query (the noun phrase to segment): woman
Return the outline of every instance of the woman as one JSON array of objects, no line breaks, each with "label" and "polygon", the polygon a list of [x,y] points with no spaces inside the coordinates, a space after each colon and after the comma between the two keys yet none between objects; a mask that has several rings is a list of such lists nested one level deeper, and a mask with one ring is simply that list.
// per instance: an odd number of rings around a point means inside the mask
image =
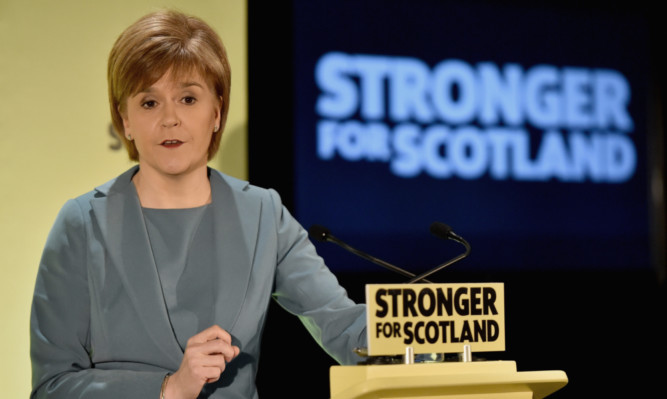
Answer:
[{"label": "woman", "polygon": [[34,398],[158,398],[172,399],[206,397],[245,398],[258,397],[254,384],[262,332],[269,300],[274,297],[285,309],[299,316],[316,340],[340,363],[356,362],[352,348],[365,345],[365,306],[353,304],[317,255],[303,228],[288,214],[275,191],[261,189],[207,168],[207,162],[217,151],[229,107],[230,70],[223,44],[211,28],[199,19],[169,10],[146,15],[121,34],[110,53],[108,75],[112,120],[131,157],[138,165],[111,181],[65,204],[49,234],[38,272],[31,317],[31,349]]}]

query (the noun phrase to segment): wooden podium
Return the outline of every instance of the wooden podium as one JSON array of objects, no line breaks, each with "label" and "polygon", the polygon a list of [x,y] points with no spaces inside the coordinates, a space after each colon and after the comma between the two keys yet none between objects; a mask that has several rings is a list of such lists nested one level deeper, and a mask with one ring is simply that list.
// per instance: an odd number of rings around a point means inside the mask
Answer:
[{"label": "wooden podium", "polygon": [[538,371],[518,372],[514,361],[481,361],[479,362],[454,362],[376,365],[346,366],[333,366],[330,370],[330,389],[331,399],[429,398],[466,399],[539,399],[547,396],[566,385],[568,381],[566,374],[562,371]]},{"label": "wooden podium", "polygon": [[[358,354],[376,359],[372,362],[354,366],[335,366],[330,369],[330,399],[386,399],[390,398],[417,399],[541,399],[565,386],[569,380],[563,371],[540,371],[518,372],[515,361],[473,361],[472,348],[479,352],[505,351],[504,296],[504,284],[497,283],[431,284],[367,284],[366,288],[368,348]],[[442,354],[457,353],[461,361],[415,362],[415,354]],[[404,351],[403,364],[396,362],[398,354]],[[376,364],[385,362],[387,356],[391,364]]]}]

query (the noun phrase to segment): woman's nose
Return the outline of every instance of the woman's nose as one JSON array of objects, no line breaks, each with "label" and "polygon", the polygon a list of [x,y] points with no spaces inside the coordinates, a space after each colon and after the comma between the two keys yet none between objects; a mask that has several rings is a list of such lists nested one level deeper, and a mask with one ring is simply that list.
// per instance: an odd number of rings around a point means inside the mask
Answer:
[{"label": "woman's nose", "polygon": [[174,106],[169,104],[168,104],[163,107],[162,122],[162,127],[174,127],[180,125],[180,120]]}]

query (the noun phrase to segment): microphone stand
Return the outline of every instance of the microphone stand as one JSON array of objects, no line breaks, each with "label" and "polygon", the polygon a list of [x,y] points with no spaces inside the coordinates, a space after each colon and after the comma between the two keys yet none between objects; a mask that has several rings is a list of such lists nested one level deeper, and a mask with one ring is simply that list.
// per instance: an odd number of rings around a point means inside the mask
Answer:
[{"label": "microphone stand", "polygon": [[463,245],[466,249],[464,253],[434,268],[417,276],[406,282],[407,284],[420,282],[421,281],[427,282],[425,278],[436,272],[437,272],[448,266],[461,260],[469,255],[471,250],[471,247],[467,241],[461,237],[457,235],[450,231],[448,238],[458,242]]},{"label": "microphone stand", "polygon": [[[388,263],[382,260],[372,256],[362,251],[352,247],[334,236],[326,228],[316,225],[310,228],[309,232],[312,237],[319,241],[328,241],[336,244],[347,251],[369,261],[406,277],[414,278],[416,275],[410,272]],[[430,283],[430,281],[423,279],[425,276],[421,278],[425,282]]]}]

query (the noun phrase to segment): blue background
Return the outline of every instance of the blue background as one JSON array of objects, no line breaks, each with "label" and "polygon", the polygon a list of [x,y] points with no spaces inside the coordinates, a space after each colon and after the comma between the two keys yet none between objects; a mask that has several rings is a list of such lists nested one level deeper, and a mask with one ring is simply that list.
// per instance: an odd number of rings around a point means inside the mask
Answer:
[{"label": "blue background", "polygon": [[[582,14],[537,8],[501,6],[476,2],[398,1],[347,1],[327,2],[295,1],[293,26],[294,148],[293,188],[295,197],[294,212],[303,225],[322,224],[348,243],[388,261],[417,272],[432,267],[448,258],[450,246],[430,236],[427,229],[433,221],[443,221],[471,243],[473,251],[465,264],[476,270],[608,269],[651,268],[647,140],[649,65],[648,31],[641,17]],[[445,59],[460,59],[472,64],[490,61],[501,67],[507,63],[518,63],[526,69],[540,64],[613,69],[623,74],[629,81],[632,96],[628,111],[636,125],[631,136],[637,152],[637,169],[632,179],[621,184],[591,183],[497,181],[485,176],[477,180],[435,179],[423,173],[416,178],[406,179],[392,174],[387,163],[318,159],[316,155],[316,122],[315,104],[320,93],[314,78],[315,65],[321,56],[333,50],[347,53],[415,57],[432,66]],[[349,258],[329,245],[319,246],[332,270],[373,270],[376,266]],[[531,146],[538,146],[543,132],[530,127]]]}]

